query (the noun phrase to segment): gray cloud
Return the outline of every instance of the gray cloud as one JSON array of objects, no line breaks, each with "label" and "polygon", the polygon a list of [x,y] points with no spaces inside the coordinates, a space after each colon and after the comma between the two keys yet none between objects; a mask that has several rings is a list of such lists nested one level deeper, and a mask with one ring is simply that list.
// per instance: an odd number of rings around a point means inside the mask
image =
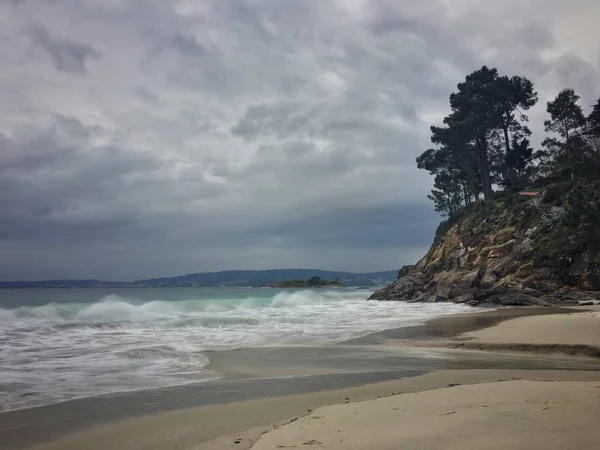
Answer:
[{"label": "gray cloud", "polygon": [[447,110],[447,97],[466,74],[486,63],[505,73],[529,76],[540,92],[540,104],[528,115],[539,142],[545,102],[567,85],[578,90],[587,106],[600,95],[599,48],[581,22],[599,9],[594,0],[483,3],[475,0],[414,2],[383,0],[287,0],[159,1],[30,0],[0,3],[0,180],[0,269],[4,279],[74,277],[126,279],[231,268],[310,267],[367,271],[394,268],[417,259],[430,244],[438,219],[426,197],[432,179],[415,168],[415,159],[429,144],[429,125],[440,123]]},{"label": "gray cloud", "polygon": [[558,78],[565,87],[572,87],[584,100],[584,105],[587,106],[594,104],[596,99],[600,96],[598,89],[598,69],[592,64],[584,60],[580,57],[573,53],[566,53],[559,58],[555,66],[555,71]]},{"label": "gray cloud", "polygon": [[98,59],[103,54],[90,45],[74,41],[68,38],[64,38],[51,35],[42,25],[36,25],[31,27],[27,30],[36,45],[47,52],[55,66],[59,70],[64,72],[80,74],[86,72],[86,68],[85,64],[88,59]]}]

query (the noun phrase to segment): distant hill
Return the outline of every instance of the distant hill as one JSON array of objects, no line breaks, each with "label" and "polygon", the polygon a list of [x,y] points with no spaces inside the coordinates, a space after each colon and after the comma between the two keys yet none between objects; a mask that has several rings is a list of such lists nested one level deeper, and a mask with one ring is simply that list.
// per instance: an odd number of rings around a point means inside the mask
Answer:
[{"label": "distant hill", "polygon": [[274,269],[268,270],[248,271],[244,270],[207,273],[198,273],[169,278],[159,278],[135,281],[134,285],[147,286],[200,286],[204,287],[217,286],[235,287],[262,286],[290,280],[305,280],[317,276],[323,279],[332,280],[337,280],[345,286],[353,287],[360,286],[374,286],[385,284],[387,279],[391,281],[396,280],[397,272],[393,271],[366,273],[359,273],[341,272],[310,269]]},{"label": "distant hill", "polygon": [[96,280],[56,280],[34,281],[16,281],[0,282],[0,288],[75,288],[158,287],[256,287],[270,285],[289,280],[305,280],[315,277],[339,282],[348,287],[370,286],[379,286],[395,280],[397,275],[397,271],[390,271],[367,273],[338,272],[313,269],[275,269],[271,270],[239,270],[205,273],[197,273],[167,278],[156,278],[131,282],[112,282]]}]

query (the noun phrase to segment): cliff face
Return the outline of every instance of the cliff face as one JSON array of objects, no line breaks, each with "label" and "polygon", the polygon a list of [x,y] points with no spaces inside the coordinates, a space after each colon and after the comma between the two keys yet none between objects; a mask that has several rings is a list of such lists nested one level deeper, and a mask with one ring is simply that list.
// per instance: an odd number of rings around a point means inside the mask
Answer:
[{"label": "cliff face", "polygon": [[[376,300],[402,300],[410,302],[436,302],[449,301],[474,305],[530,305],[575,304],[600,298],[600,257],[587,246],[573,248],[553,247],[557,243],[547,238],[557,233],[555,227],[560,227],[561,208],[543,204],[541,199],[528,199],[514,197],[508,201],[504,200],[481,205],[457,219],[441,224],[434,243],[426,255],[414,266],[406,266],[401,269],[395,282],[375,292],[370,298]],[[567,235],[564,242],[570,242]]]}]

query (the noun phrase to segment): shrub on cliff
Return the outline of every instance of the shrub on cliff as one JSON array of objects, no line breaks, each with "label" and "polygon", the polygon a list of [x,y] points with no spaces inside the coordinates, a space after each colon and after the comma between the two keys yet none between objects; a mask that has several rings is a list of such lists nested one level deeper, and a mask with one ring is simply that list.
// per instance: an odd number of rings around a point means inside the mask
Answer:
[{"label": "shrub on cliff", "polygon": [[571,239],[574,245],[590,251],[595,254],[600,250],[600,181],[596,181],[592,183],[587,183],[579,180],[567,195],[565,202],[565,211],[563,217],[564,226],[571,232]]},{"label": "shrub on cliff", "polygon": [[539,264],[552,267],[560,272],[565,271],[576,257],[583,256],[586,260],[591,261],[600,253],[600,181],[590,182],[583,180],[578,180],[564,197],[564,210],[554,226],[547,230],[540,226],[535,236],[537,255],[536,259]]},{"label": "shrub on cliff", "polygon": [[563,182],[555,183],[546,187],[543,198],[543,203],[552,205],[557,206],[562,206],[567,194],[573,186],[573,182],[569,180]]}]

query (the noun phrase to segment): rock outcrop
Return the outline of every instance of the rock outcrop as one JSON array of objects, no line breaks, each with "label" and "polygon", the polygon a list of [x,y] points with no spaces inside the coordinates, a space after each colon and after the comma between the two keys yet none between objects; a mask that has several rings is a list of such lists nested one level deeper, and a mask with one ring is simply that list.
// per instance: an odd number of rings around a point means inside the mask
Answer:
[{"label": "rock outcrop", "polygon": [[545,232],[543,225],[535,211],[529,211],[537,205],[523,201],[510,207],[487,205],[481,205],[477,210],[451,222],[443,223],[434,243],[426,255],[415,266],[406,266],[401,269],[395,282],[375,292],[369,299],[376,300],[395,300],[411,302],[452,302],[473,305],[540,306],[576,304],[600,299],[600,266],[598,256],[584,252],[574,257],[561,257],[559,261],[540,258],[540,241]]}]

